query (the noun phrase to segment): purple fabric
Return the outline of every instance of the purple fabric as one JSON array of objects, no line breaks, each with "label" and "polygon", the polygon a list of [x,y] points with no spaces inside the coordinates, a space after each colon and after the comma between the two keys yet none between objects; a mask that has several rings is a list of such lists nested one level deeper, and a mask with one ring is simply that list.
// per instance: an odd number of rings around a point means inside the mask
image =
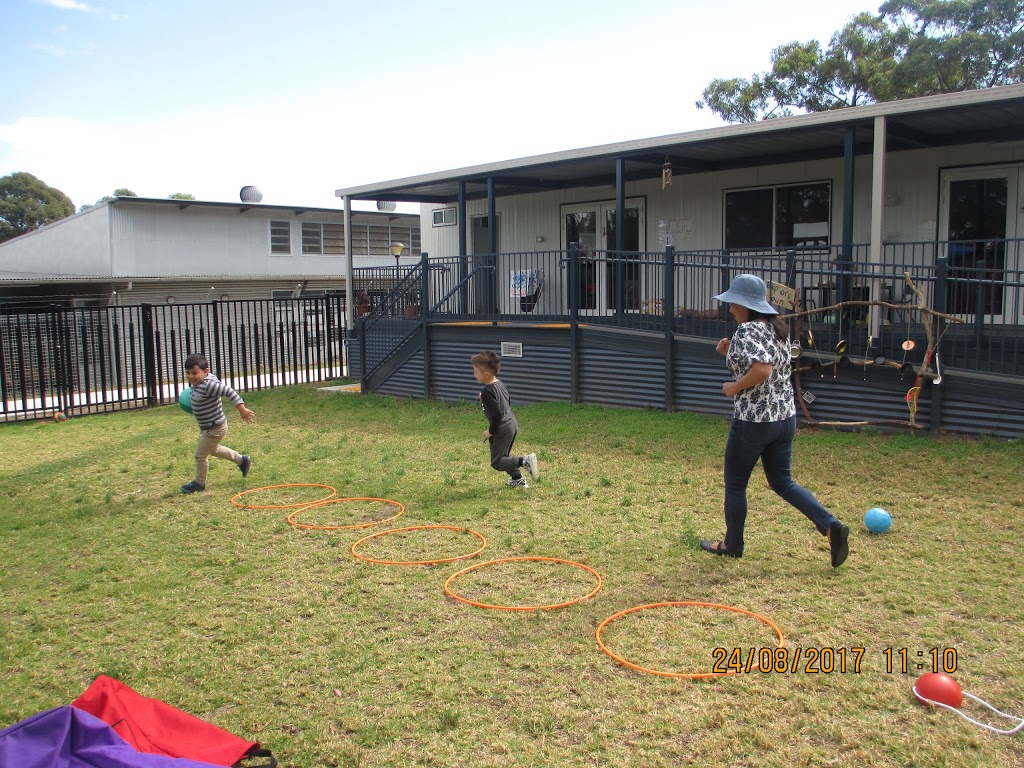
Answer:
[{"label": "purple fabric", "polygon": [[223,768],[213,764],[186,759],[138,752],[103,721],[80,709],[67,705],[41,712],[0,731],[0,768]]}]

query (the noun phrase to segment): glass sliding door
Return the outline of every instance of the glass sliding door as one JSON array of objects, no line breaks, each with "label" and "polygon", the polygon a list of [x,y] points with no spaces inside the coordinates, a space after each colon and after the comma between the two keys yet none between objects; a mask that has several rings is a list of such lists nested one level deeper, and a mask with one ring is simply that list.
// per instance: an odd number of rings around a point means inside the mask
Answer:
[{"label": "glass sliding door", "polygon": [[615,203],[606,201],[563,206],[564,238],[563,248],[568,249],[569,243],[576,242],[579,248],[579,283],[567,289],[574,292],[580,312],[586,314],[607,314],[620,308],[627,310],[639,310],[643,292],[642,275],[637,255],[644,249],[644,208],[642,200],[626,200],[624,225],[624,249],[622,253],[615,252]]},{"label": "glass sliding door", "polygon": [[1024,232],[1020,224],[1019,206],[1022,171],[1020,167],[951,170],[944,175],[942,210],[942,238],[948,242],[947,254],[949,273],[946,294],[946,308],[949,313],[967,317],[983,316],[990,322],[1021,322],[1020,301],[1008,296],[1005,284],[1006,270],[1021,270],[1019,251],[1011,241],[1009,254],[1006,240],[1012,240]]}]

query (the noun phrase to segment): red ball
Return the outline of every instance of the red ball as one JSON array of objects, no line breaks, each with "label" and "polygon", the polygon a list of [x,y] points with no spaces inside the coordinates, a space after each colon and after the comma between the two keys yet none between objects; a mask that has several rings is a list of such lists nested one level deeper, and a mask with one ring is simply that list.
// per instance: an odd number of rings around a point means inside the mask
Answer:
[{"label": "red ball", "polygon": [[930,672],[920,676],[912,688],[916,698],[924,704],[930,704],[936,702],[959,709],[963,700],[961,688],[953,678],[945,674]]}]

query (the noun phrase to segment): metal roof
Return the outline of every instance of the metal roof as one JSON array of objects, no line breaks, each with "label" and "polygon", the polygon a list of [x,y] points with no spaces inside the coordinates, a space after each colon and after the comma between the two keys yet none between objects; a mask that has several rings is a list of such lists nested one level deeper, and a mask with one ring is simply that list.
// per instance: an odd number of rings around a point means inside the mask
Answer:
[{"label": "metal roof", "polygon": [[[296,216],[307,213],[323,214],[339,218],[343,213],[343,209],[302,206],[292,206],[245,202],[227,202],[187,200],[164,198],[150,198],[134,196],[115,197],[98,205],[108,204],[115,207],[146,205],[172,206],[184,210],[191,208],[210,208],[235,209],[242,213],[252,210],[261,210],[273,212],[286,212]],[[369,211],[352,211],[353,220],[366,220],[386,219],[390,221],[398,219],[410,219],[410,223],[419,226],[419,213],[409,213]]]},{"label": "metal roof", "polygon": [[1024,141],[1024,85],[1012,85],[842,109],[564,151],[335,190],[335,195],[355,200],[448,203],[456,201],[460,182],[465,182],[467,199],[486,198],[487,179],[493,177],[496,196],[614,184],[616,159],[625,159],[626,180],[659,178],[667,157],[676,176],[782,163],[843,157],[846,129],[855,127],[855,153],[864,155],[872,151],[874,118],[885,116],[888,152],[980,142]]}]

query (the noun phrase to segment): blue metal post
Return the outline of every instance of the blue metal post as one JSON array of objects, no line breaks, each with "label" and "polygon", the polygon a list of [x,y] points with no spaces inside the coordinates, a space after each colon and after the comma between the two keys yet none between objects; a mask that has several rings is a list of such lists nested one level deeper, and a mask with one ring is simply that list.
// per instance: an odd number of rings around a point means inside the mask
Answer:
[{"label": "blue metal post", "polygon": [[579,348],[578,339],[579,315],[579,292],[580,288],[579,257],[578,243],[572,241],[569,245],[569,259],[568,296],[570,315],[569,343],[570,347],[570,401],[574,403],[579,402],[580,396]]},{"label": "blue metal post", "polygon": [[430,293],[428,281],[429,277],[429,262],[427,253],[422,251],[420,263],[420,316],[419,321],[422,327],[423,353],[423,374],[424,398],[428,400],[431,396],[430,380],[431,376],[431,362],[429,328]]},{"label": "blue metal post", "polygon": [[664,255],[663,315],[664,319],[664,341],[665,389],[664,396],[666,412],[674,411],[674,327],[675,285],[675,253],[673,245],[667,245]]}]

